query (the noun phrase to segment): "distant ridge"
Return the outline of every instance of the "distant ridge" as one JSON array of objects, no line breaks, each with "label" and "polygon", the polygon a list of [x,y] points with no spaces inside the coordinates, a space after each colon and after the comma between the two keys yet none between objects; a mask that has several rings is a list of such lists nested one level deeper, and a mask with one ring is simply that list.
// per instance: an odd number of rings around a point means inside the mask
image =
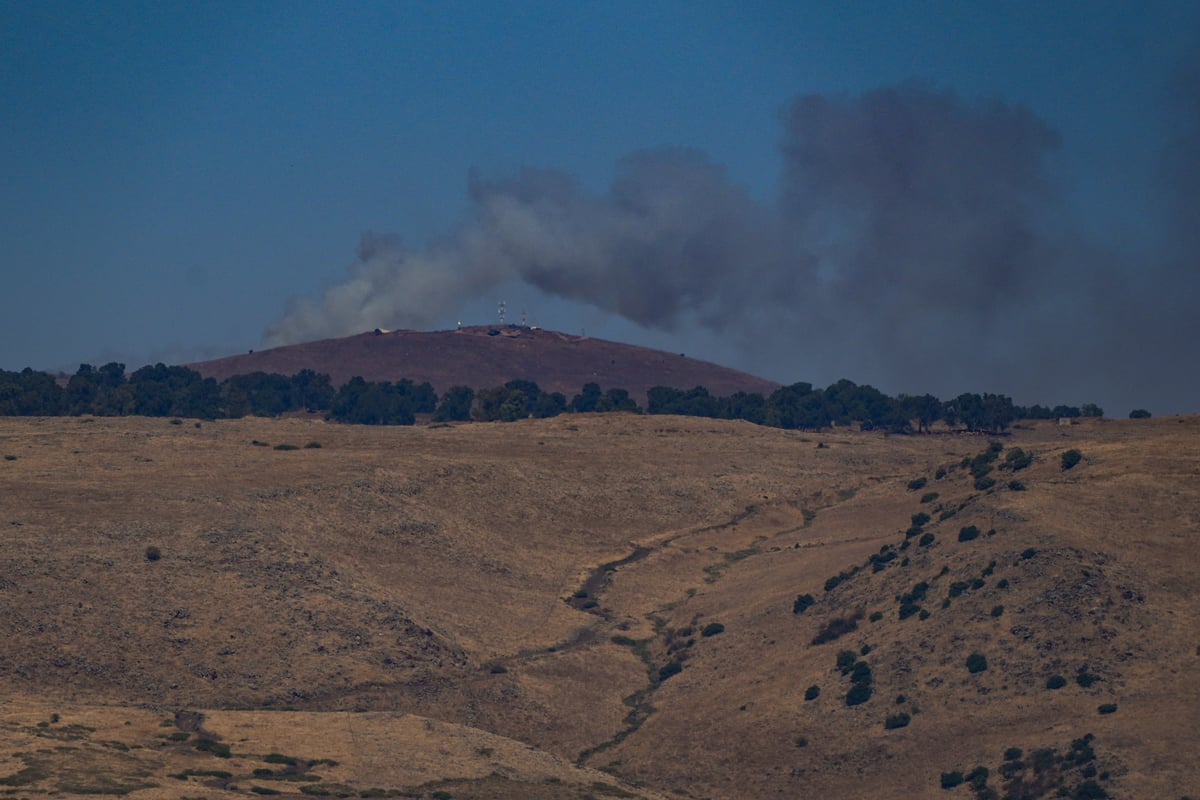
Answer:
[{"label": "distant ridge", "polygon": [[545,391],[560,391],[570,398],[587,382],[596,382],[602,389],[623,388],[644,405],[648,389],[660,385],[683,389],[704,385],[712,395],[724,396],[739,392],[770,394],[781,384],[705,361],[643,347],[529,327],[513,326],[470,326],[455,330],[429,332],[412,330],[368,332],[347,337],[314,341],[188,364],[204,376],[223,380],[233,375],[261,371],[291,375],[306,368],[329,375],[336,386],[358,375],[368,380],[410,379],[418,383],[428,381],[440,394],[456,384],[485,389],[517,378],[533,380]]}]

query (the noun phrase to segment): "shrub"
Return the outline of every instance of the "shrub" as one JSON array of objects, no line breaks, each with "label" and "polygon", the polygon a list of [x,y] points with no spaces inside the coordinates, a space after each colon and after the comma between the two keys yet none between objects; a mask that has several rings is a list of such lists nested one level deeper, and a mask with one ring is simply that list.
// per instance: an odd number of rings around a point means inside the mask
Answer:
[{"label": "shrub", "polygon": [[940,784],[942,789],[951,789],[963,783],[964,778],[961,771],[954,771],[952,772],[945,772],[941,774]]},{"label": "shrub", "polygon": [[160,560],[162,555],[160,549],[155,546],[148,546],[145,550],[145,560],[153,562]]},{"label": "shrub", "polygon": [[989,775],[989,769],[983,766],[978,766],[965,776],[965,781],[970,785],[978,800],[986,800],[997,797],[995,792],[989,788],[987,784]]},{"label": "shrub", "polygon": [[1021,557],[1024,561],[1035,557],[1038,553],[1038,549],[1030,547],[1021,552]]},{"label": "shrub", "polygon": [[1099,706],[1097,711],[1101,714],[1111,714],[1116,712],[1118,707],[1116,704],[1111,703],[1107,703]]},{"label": "shrub", "polygon": [[1109,796],[1105,789],[1094,781],[1089,779],[1077,786],[1075,790],[1070,796],[1073,800],[1103,800]]},{"label": "shrub", "polygon": [[873,689],[869,683],[854,683],[845,696],[845,702],[847,706],[853,706],[864,703],[869,700],[873,693]]},{"label": "shrub", "polygon": [[908,726],[911,721],[911,716],[905,712],[901,712],[894,715],[888,716],[885,721],[884,727],[889,730],[893,729],[902,728]]},{"label": "shrub", "polygon": [[252,786],[249,790],[253,793],[261,795],[277,795],[281,793],[279,791],[271,788],[258,786]]},{"label": "shrub", "polygon": [[996,480],[989,476],[983,476],[976,479],[974,483],[974,488],[978,491],[985,491],[995,486]]},{"label": "shrub", "polygon": [[929,492],[922,495],[919,502],[923,504],[932,502],[938,499],[939,495],[940,496],[938,492]]},{"label": "shrub", "polygon": [[986,658],[982,653],[972,653],[966,660],[966,666],[969,672],[973,674],[988,670],[988,666]]},{"label": "shrub", "polygon": [[4,454],[4,460],[9,461],[14,461],[18,459],[18,456],[11,454]]},{"label": "shrub", "polygon": [[1028,453],[1017,447],[1012,449],[1006,454],[1005,461],[1003,468],[1011,470],[1015,472],[1028,467],[1032,464],[1033,457],[1031,453]]},{"label": "shrub", "polygon": [[931,544],[935,541],[935,535],[932,533],[926,533],[921,536],[918,542],[918,546],[927,546]]},{"label": "shrub", "polygon": [[304,449],[318,449],[322,448],[321,442],[316,441],[310,441],[304,445]]},{"label": "shrub", "polygon": [[972,525],[960,529],[958,536],[958,541],[961,542],[971,541],[979,537],[980,533],[979,529],[976,526]]},{"label": "shrub", "polygon": [[274,450],[281,451],[292,451],[300,449],[298,446],[292,444],[282,443],[284,444],[279,444],[274,447]]},{"label": "shrub", "polygon": [[919,477],[908,482],[907,487],[910,491],[916,491],[925,487],[927,483],[927,478],[923,477]]},{"label": "shrub", "polygon": [[1049,690],[1056,690],[1063,687],[1067,684],[1067,680],[1063,676],[1055,674],[1048,677],[1046,681],[1046,688]]},{"label": "shrub", "polygon": [[824,591],[828,592],[832,590],[842,583],[848,580],[860,569],[856,566],[849,571],[843,571],[827,579],[824,585]]},{"label": "shrub", "polygon": [[876,622],[881,621],[884,615],[882,611],[877,611],[872,613],[869,617],[869,622]]},{"label": "shrub", "polygon": [[928,523],[931,519],[930,515],[924,512],[920,512],[911,516],[911,520],[913,527],[920,527]]},{"label": "shrub", "polygon": [[295,766],[298,762],[295,758],[278,753],[270,753],[263,758],[264,762],[269,763],[282,764],[291,766]]},{"label": "shrub", "polygon": [[1023,752],[1021,748],[1017,747],[1010,747],[1004,752],[1004,761],[1015,761],[1021,759]]},{"label": "shrub", "polygon": [[807,688],[805,692],[804,699],[807,701],[811,701],[817,699],[820,694],[820,690],[819,686],[814,684]]},{"label": "shrub", "polygon": [[910,591],[900,596],[899,600],[902,604],[909,603],[917,603],[927,596],[929,585],[927,581],[921,581],[913,586]]},{"label": "shrub", "polygon": [[918,615],[918,619],[921,621],[927,620],[931,615],[929,610],[922,608]]},{"label": "shrub", "polygon": [[853,684],[865,684],[870,685],[873,681],[872,671],[869,664],[865,661],[857,661],[850,672],[850,679]]},{"label": "shrub", "polygon": [[1089,687],[1099,679],[1099,676],[1085,671],[1080,671],[1075,678],[1076,682],[1080,687],[1087,688]]},{"label": "shrub", "polygon": [[725,626],[718,622],[708,623],[702,630],[700,634],[704,637],[709,637],[720,634],[725,630]]},{"label": "shrub", "polygon": [[991,616],[997,618],[1003,615],[1005,608],[1003,605],[997,605],[992,608],[991,612]]},{"label": "shrub", "polygon": [[801,614],[816,602],[812,594],[803,594],[802,595],[798,595],[793,605],[793,614]]},{"label": "shrub", "polygon": [[917,614],[922,610],[920,606],[914,603],[904,603],[899,608],[898,613],[898,617],[901,621]]},{"label": "shrub", "polygon": [[905,544],[907,544],[907,540],[915,537],[920,535],[924,530],[919,526],[914,525],[907,529],[905,533],[906,540]]},{"label": "shrub", "polygon": [[935,480],[940,480],[944,478],[947,474],[947,470],[943,467],[939,467],[935,473]]},{"label": "shrub", "polygon": [[1002,579],[997,582],[996,586],[1000,589],[1007,589],[1009,585],[1008,579]]},{"label": "shrub", "polygon": [[206,738],[201,738],[194,743],[195,749],[203,752],[207,752],[219,758],[231,758],[231,753],[229,745]]},{"label": "shrub", "polygon": [[661,682],[666,680],[682,671],[682,664],[678,661],[672,661],[659,669],[658,674],[658,680]]},{"label": "shrub", "polygon": [[836,668],[844,675],[849,674],[857,661],[857,656],[853,650],[841,650],[836,659]]},{"label": "shrub", "polygon": [[1061,457],[1061,469],[1065,471],[1070,469],[1077,465],[1082,459],[1082,455],[1080,451],[1076,449],[1072,449],[1063,453]]},{"label": "shrub", "polygon": [[962,595],[970,586],[966,581],[956,581],[950,584],[948,592],[948,596],[952,598]]},{"label": "shrub", "polygon": [[811,642],[814,646],[836,640],[836,639],[857,629],[858,615],[846,618],[834,618],[823,625]]},{"label": "shrub", "polygon": [[1129,414],[1129,419],[1144,419],[1151,418],[1152,414],[1148,410],[1139,408],[1132,410]]},{"label": "shrub", "polygon": [[1008,482],[1008,487],[1010,491],[1014,491],[1018,492],[1027,490],[1025,486],[1021,481],[1016,480],[1012,480]]}]

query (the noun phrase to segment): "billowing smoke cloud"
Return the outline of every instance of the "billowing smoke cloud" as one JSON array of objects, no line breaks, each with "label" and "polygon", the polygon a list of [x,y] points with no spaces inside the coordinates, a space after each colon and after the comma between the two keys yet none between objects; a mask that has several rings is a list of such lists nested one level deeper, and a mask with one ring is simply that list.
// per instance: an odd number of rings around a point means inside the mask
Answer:
[{"label": "billowing smoke cloud", "polygon": [[[1138,360],[1121,322],[1152,328],[1148,341],[1168,338],[1168,323],[1155,322],[1154,305],[1172,290],[1160,282],[1195,266],[1195,224],[1179,226],[1193,243],[1156,256],[1163,271],[1147,291],[1123,260],[1083,241],[1067,222],[1049,175],[1060,137],[1030,111],[994,100],[972,101],[924,84],[909,83],[852,97],[803,96],[783,113],[782,180],[777,202],[760,204],[702,153],[678,149],[649,150],[624,158],[607,192],[592,192],[561,172],[528,170],[504,181],[470,178],[471,220],[451,238],[422,252],[407,252],[395,238],[366,236],[348,281],[326,292],[319,303],[300,301],[266,335],[269,346],[355,332],[381,324],[420,328],[451,316],[467,298],[491,298],[499,285],[518,280],[545,293],[617,314],[648,329],[716,332],[744,356],[737,366],[784,380],[825,381],[844,376],[894,392],[1003,391],[1025,401],[1126,400],[1122,360]],[[1176,142],[1175,162],[1192,164],[1190,178],[1176,167],[1178,204],[1196,200],[1196,138]]]}]

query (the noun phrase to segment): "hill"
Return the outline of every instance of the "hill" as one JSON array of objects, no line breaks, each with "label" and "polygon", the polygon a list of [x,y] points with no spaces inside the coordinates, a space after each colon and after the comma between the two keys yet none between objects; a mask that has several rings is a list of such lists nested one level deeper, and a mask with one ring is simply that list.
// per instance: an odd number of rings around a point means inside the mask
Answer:
[{"label": "hill", "polygon": [[487,389],[517,378],[535,381],[544,391],[564,393],[569,400],[587,382],[599,383],[602,389],[624,388],[644,406],[648,389],[659,385],[685,389],[703,385],[714,395],[725,396],[739,392],[770,394],[779,384],[708,362],[638,346],[510,324],[503,327],[465,327],[452,331],[381,331],[287,346],[186,365],[219,381],[234,375],[262,371],[291,375],[305,368],[330,375],[335,387],[356,376],[375,381],[408,378],[417,383],[428,381],[439,394],[456,385]]},{"label": "hill", "polygon": [[[494,424],[371,429],[299,419],[202,422],[92,417],[0,420],[0,588],[5,646],[0,651],[0,785],[21,795],[126,793],[133,797],[353,796],[590,798],[935,797],[1175,797],[1200,794],[1200,767],[1186,754],[1200,715],[1196,542],[1200,529],[1200,417],[1024,426],[997,446],[977,435],[888,436],[840,429],[812,434],[706,419],[605,414]],[[1074,449],[1082,458],[1066,471],[1061,456]]]}]

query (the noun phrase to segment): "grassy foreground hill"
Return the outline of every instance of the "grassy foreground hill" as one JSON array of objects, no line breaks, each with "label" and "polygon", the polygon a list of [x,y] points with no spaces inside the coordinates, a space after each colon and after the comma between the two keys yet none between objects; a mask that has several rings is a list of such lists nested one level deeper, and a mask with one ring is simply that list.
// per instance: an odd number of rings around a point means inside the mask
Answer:
[{"label": "grassy foreground hill", "polygon": [[[1165,797],[1200,796],[1193,742],[1200,726],[1200,575],[1200,417],[1028,426],[998,443],[967,434],[897,437],[842,430],[809,434],[699,418],[584,415],[515,423],[393,428],[343,426],[301,419],[197,422],[139,418],[0,419],[0,694],[0,793],[18,797],[118,794],[140,797],[354,796],[587,798],[624,797]],[[992,487],[970,473],[989,453]],[[1062,454],[1073,449],[1083,458],[1064,471]]]}]

